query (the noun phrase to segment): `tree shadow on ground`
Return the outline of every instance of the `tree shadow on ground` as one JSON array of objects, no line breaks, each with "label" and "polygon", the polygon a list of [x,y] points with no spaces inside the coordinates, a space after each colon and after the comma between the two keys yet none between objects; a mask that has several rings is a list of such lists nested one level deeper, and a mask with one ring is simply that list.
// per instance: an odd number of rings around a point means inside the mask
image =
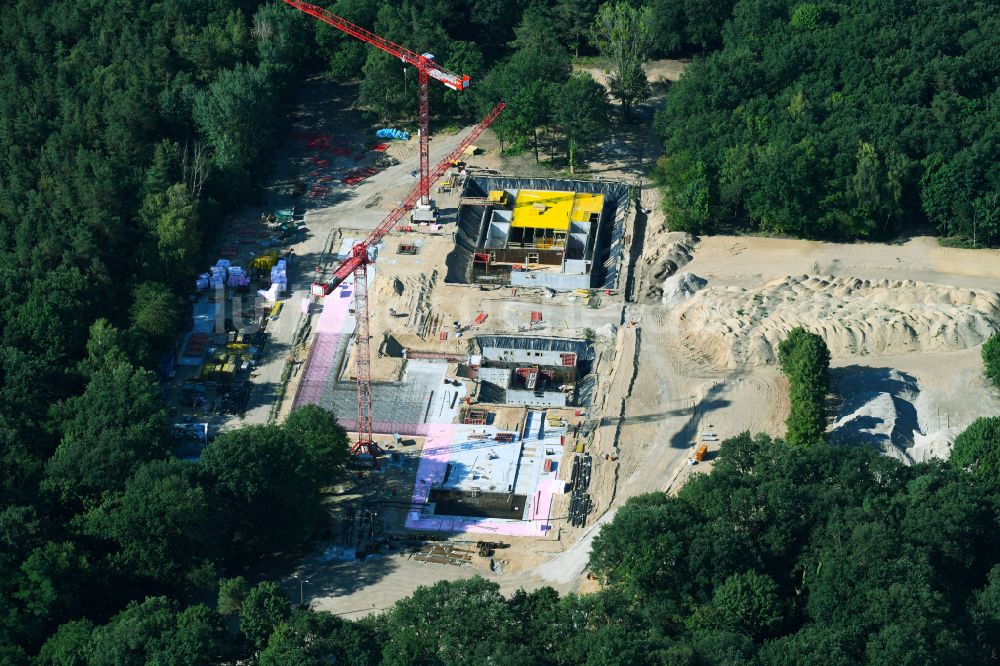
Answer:
[{"label": "tree shadow on ground", "polygon": [[843,444],[878,444],[888,437],[892,444],[902,449],[912,446],[915,432],[920,432],[919,418],[914,402],[919,393],[919,386],[914,376],[888,367],[872,367],[856,365],[830,369],[832,395],[828,405],[835,419],[866,409],[867,404],[878,399],[880,394],[887,394],[891,400],[892,410],[884,414],[859,414],[841,425],[833,434],[833,441]]},{"label": "tree shadow on ground", "polygon": [[[318,597],[333,597],[350,595],[379,582],[399,567],[394,558],[375,554],[363,560],[343,562],[313,562],[302,567],[298,574],[303,579],[309,581],[302,586],[305,600]],[[299,593],[297,580],[290,575],[283,583],[291,598],[297,601]]]},{"label": "tree shadow on ground", "polygon": [[586,157],[598,157],[605,166],[601,168],[591,169],[587,172],[594,175],[618,171],[640,175],[646,175],[655,164],[656,160],[662,153],[662,143],[654,128],[656,113],[664,108],[670,84],[668,81],[658,81],[650,85],[652,93],[647,101],[634,107],[629,118],[622,116],[621,106],[617,104],[613,107],[616,112],[615,118],[606,140],[602,142],[594,153],[586,153]]},{"label": "tree shadow on ground", "polygon": [[[628,416],[621,419],[622,425],[630,425],[642,423],[649,423],[661,421],[673,416],[681,416],[686,414],[690,414],[691,410],[688,406],[671,410],[664,411],[642,415]],[[599,423],[599,427],[616,425],[619,421],[619,417],[602,417]]]}]

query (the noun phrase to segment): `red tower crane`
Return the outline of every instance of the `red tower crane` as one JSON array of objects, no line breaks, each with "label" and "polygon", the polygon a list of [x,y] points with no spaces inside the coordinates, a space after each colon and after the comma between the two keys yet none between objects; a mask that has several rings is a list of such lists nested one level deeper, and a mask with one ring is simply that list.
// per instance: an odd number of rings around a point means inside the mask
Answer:
[{"label": "red tower crane", "polygon": [[[422,182],[414,187],[405,199],[385,217],[383,221],[363,240],[355,245],[350,256],[340,262],[327,283],[314,282],[312,286],[312,294],[319,297],[326,296],[353,274],[356,323],[355,345],[357,366],[356,373],[358,416],[357,425],[357,440],[353,448],[355,453],[366,452],[370,454],[376,467],[379,450],[372,437],[373,430],[367,281],[367,267],[372,261],[370,252],[399,222],[408,210],[414,206],[426,190]],[[456,149],[436,166],[428,175],[428,186],[442,176],[446,170],[459,160],[465,151],[502,112],[507,105],[500,101],[491,111],[460,143]]]},{"label": "red tower crane", "polygon": [[419,141],[420,173],[419,196],[421,205],[426,206],[430,205],[429,148],[429,95],[428,86],[429,78],[434,78],[454,90],[461,91],[469,86],[470,76],[454,74],[438,65],[430,53],[418,54],[385,39],[340,17],[318,6],[296,0],[284,0],[287,4],[331,25],[339,30],[360,40],[371,44],[417,69],[419,81]]}]

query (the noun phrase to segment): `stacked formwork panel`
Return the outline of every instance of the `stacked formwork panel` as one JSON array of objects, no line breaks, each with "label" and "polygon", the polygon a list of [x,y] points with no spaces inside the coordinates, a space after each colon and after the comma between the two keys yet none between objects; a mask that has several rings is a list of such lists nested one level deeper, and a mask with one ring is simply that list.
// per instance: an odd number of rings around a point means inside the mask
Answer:
[{"label": "stacked formwork panel", "polygon": [[571,477],[571,494],[568,515],[570,524],[577,527],[582,527],[586,525],[587,518],[593,507],[593,501],[588,491],[592,469],[592,457],[588,454],[574,456]]}]

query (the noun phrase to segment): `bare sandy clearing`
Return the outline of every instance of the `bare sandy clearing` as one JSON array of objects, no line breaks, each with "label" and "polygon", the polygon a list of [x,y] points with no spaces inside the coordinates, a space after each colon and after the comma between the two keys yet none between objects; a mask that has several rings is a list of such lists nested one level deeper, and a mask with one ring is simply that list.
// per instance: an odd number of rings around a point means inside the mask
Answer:
[{"label": "bare sandy clearing", "polygon": [[720,365],[732,368],[776,363],[778,345],[792,328],[799,326],[823,336],[834,358],[920,351],[945,351],[973,347],[981,343],[995,330],[1000,318],[1000,297],[997,293],[943,286],[909,280],[874,280],[828,276],[801,275],[778,278],[754,288],[708,285],[677,306],[674,313],[677,329],[684,342],[704,352]]},{"label": "bare sandy clearing", "polygon": [[[847,244],[788,239],[720,235],[703,237],[697,243],[697,249],[687,269],[717,285],[756,286],[777,277],[802,274],[827,275],[875,280],[908,280],[1000,292],[1000,250],[963,250],[942,247],[932,237],[917,237],[900,244],[858,243]],[[675,241],[684,236],[675,232],[665,234],[668,241]]]}]

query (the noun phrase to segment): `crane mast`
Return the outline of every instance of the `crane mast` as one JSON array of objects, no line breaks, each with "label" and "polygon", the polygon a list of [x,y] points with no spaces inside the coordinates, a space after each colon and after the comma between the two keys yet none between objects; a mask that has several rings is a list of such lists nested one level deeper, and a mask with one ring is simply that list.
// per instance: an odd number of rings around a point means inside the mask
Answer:
[{"label": "crane mast", "polygon": [[[322,297],[328,294],[353,274],[356,323],[355,348],[358,416],[356,427],[357,439],[353,447],[354,453],[369,453],[376,467],[380,450],[373,438],[373,429],[368,300],[367,267],[372,261],[370,251],[393,229],[420,198],[422,189],[419,185],[412,189],[408,196],[384,218],[382,222],[363,240],[355,244],[350,255],[336,267],[330,280],[326,283],[315,282],[312,286],[312,295]],[[460,143],[455,150],[435,166],[429,175],[429,182],[433,183],[439,178],[463,155],[465,151],[505,109],[506,103],[500,102],[490,112]]]},{"label": "crane mast", "polygon": [[418,54],[373,33],[315,5],[295,0],[283,0],[286,4],[314,17],[355,38],[370,44],[416,68],[419,76],[419,141],[420,181],[404,201],[390,212],[386,217],[365,239],[354,246],[351,255],[340,263],[327,283],[313,282],[313,296],[324,297],[353,274],[356,323],[355,350],[358,418],[356,426],[357,438],[353,448],[355,453],[369,453],[376,468],[379,449],[373,438],[373,429],[367,269],[372,260],[369,252],[388,234],[410,209],[419,203],[423,207],[430,207],[430,187],[447,169],[461,157],[465,150],[502,112],[506,105],[502,101],[484,118],[448,157],[431,170],[429,160],[429,79],[434,79],[454,90],[461,91],[469,86],[470,76],[455,74],[440,66],[430,54]]}]

